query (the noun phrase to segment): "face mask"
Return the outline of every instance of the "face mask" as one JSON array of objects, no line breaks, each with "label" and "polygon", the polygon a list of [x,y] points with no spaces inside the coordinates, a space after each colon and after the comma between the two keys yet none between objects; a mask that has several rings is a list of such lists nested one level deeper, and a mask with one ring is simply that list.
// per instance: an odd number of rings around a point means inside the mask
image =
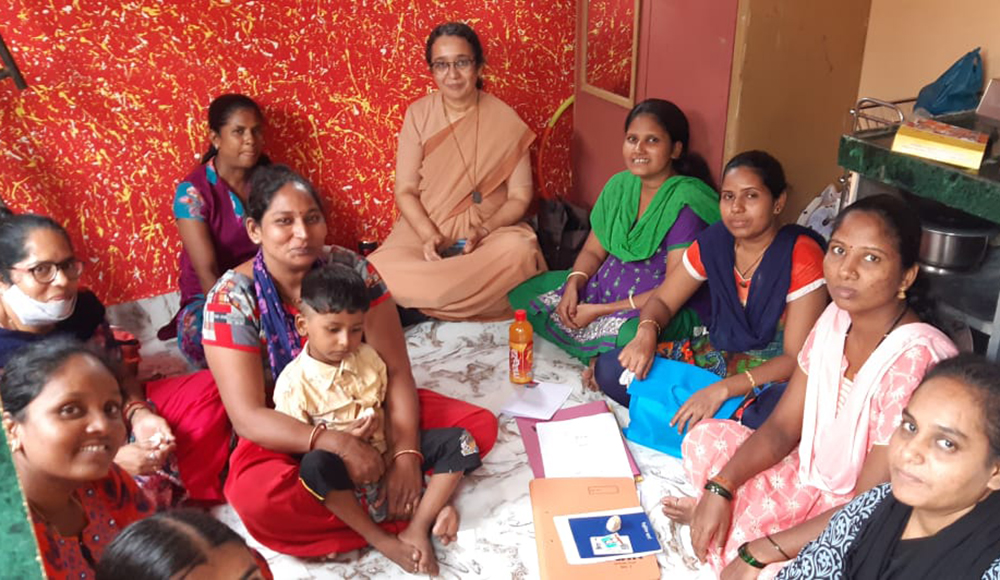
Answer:
[{"label": "face mask", "polygon": [[73,314],[76,302],[75,294],[72,299],[43,302],[38,301],[28,296],[15,284],[11,284],[2,294],[3,300],[11,309],[23,325],[31,327],[49,325],[66,319]]}]

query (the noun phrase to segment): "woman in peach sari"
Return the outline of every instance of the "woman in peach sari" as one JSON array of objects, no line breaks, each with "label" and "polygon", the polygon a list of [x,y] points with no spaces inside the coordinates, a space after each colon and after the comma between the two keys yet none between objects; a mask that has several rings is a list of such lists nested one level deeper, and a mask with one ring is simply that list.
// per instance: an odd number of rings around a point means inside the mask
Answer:
[{"label": "woman in peach sari", "polygon": [[447,320],[498,320],[512,316],[506,294],[520,283],[547,269],[533,230],[521,221],[532,199],[529,147],[536,136],[507,104],[482,91],[479,74],[484,61],[482,47],[473,29],[462,23],[448,23],[436,27],[427,40],[426,57],[439,90],[414,102],[407,110],[399,137],[395,197],[401,216],[383,245],[369,257],[402,307],[420,310],[424,315]]}]

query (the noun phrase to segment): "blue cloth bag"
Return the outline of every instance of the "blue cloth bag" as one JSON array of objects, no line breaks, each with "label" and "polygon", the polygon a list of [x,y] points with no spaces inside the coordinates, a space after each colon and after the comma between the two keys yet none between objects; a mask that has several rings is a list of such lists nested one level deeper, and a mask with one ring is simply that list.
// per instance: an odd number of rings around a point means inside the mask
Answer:
[{"label": "blue cloth bag", "polygon": [[[672,427],[668,423],[676,412],[693,393],[720,380],[718,375],[690,364],[656,357],[646,379],[633,381],[627,390],[631,398],[629,405],[630,422],[624,433],[629,440],[679,458],[681,457],[681,445],[684,435],[678,434],[676,426]],[[734,397],[725,401],[713,417],[720,419],[729,418],[740,405],[743,397]]]},{"label": "blue cloth bag", "polygon": [[914,107],[916,109],[924,109],[932,115],[938,115],[972,109],[976,108],[979,100],[979,94],[983,85],[983,61],[978,47],[959,59],[944,73],[937,80],[921,89]]}]

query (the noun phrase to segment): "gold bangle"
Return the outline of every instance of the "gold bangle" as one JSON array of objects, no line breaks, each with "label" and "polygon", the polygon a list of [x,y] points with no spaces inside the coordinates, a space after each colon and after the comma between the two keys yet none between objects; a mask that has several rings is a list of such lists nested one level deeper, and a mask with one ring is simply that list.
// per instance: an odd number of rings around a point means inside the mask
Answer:
[{"label": "gold bangle", "polygon": [[662,331],[660,325],[653,319],[643,319],[638,324],[637,328],[642,326],[643,324],[650,323],[655,326],[656,337],[658,338]]},{"label": "gold bangle", "polygon": [[315,425],[310,436],[308,447],[308,451],[313,451],[319,435],[321,431],[328,429],[325,423],[319,423]]},{"label": "gold bangle", "polygon": [[747,369],[746,371],[745,369],[745,374],[749,380],[750,382],[751,389],[756,388],[756,384],[757,384],[754,378],[749,369]]},{"label": "gold bangle", "polygon": [[632,309],[637,309],[637,307],[634,301],[633,296],[633,291],[630,291],[628,297],[629,302]]},{"label": "gold bangle", "polygon": [[779,544],[774,540],[770,534],[765,535],[765,537],[771,544],[775,549],[777,551],[787,560],[792,560],[793,558],[783,550]]},{"label": "gold bangle", "polygon": [[412,454],[417,455],[420,459],[421,466],[424,462],[424,455],[420,451],[413,449],[405,449],[395,452],[392,458],[393,461],[399,457],[406,454]]},{"label": "gold bangle", "polygon": [[590,275],[585,272],[581,271],[572,271],[567,277],[566,279],[567,281],[574,276],[582,276],[586,279],[589,279]]}]

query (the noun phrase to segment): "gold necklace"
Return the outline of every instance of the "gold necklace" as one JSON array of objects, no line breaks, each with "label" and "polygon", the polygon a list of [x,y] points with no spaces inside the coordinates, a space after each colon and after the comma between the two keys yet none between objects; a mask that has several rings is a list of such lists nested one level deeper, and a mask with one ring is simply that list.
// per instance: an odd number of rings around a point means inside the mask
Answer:
[{"label": "gold necklace", "polygon": [[454,132],[453,124],[448,113],[447,106],[442,96],[442,105],[446,119],[448,122],[450,135],[453,139],[467,178],[470,182],[473,190],[471,195],[474,203],[478,204],[482,202],[482,195],[478,188],[477,170],[478,158],[479,111],[479,102],[480,94],[477,89],[476,108],[476,119],[474,143],[474,152],[472,169],[471,174],[469,166],[466,161],[457,137]]}]

